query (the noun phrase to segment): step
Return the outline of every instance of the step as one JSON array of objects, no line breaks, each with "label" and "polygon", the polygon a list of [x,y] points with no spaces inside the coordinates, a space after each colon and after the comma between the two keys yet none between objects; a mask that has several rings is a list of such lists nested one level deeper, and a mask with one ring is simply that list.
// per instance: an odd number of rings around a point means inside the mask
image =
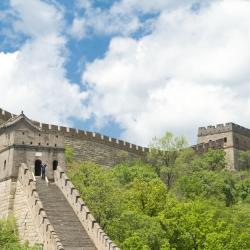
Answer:
[{"label": "step", "polygon": [[58,236],[60,238],[65,250],[97,250],[78,218],[73,209],[68,202],[59,188],[55,184],[51,184],[47,185],[45,181],[37,177],[36,185],[37,191],[46,213]]}]

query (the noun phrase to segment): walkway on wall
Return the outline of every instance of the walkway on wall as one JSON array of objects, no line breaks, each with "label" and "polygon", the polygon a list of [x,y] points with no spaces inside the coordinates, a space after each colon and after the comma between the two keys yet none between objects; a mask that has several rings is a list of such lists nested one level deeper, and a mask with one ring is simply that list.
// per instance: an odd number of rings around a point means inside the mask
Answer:
[{"label": "walkway on wall", "polygon": [[86,232],[72,208],[67,201],[63,194],[60,190],[55,184],[51,183],[48,186],[45,181],[38,177],[36,181],[37,191],[46,213],[48,217],[63,245],[65,250],[96,250],[96,248]]}]

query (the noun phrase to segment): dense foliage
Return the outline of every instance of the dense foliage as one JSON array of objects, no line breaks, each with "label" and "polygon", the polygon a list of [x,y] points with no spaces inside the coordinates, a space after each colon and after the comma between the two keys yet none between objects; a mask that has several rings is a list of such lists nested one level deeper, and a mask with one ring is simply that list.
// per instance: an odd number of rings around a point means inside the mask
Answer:
[{"label": "dense foliage", "polygon": [[29,248],[28,243],[22,244],[19,243],[19,241],[17,229],[15,221],[15,219],[11,217],[5,220],[0,220],[0,249],[3,250],[38,250],[42,248],[36,247],[30,247]]},{"label": "dense foliage", "polygon": [[169,249],[176,250],[202,249],[209,250],[250,250],[250,175],[248,171],[231,172],[225,170],[224,151],[210,150],[202,155],[198,155],[191,149],[185,149],[186,143],[183,138],[174,138],[169,132],[160,140],[156,140],[151,144],[152,149],[147,161],[126,162],[109,169],[98,166],[92,163],[71,163],[68,173],[75,185],[81,193],[83,198],[108,235],[124,250],[165,250]]}]

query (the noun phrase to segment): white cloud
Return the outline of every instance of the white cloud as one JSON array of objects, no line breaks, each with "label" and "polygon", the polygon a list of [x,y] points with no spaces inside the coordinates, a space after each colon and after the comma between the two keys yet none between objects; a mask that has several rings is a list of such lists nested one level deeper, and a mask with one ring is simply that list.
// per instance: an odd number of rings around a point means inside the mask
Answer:
[{"label": "white cloud", "polygon": [[59,33],[62,26],[62,14],[55,7],[45,3],[45,2],[38,0],[39,1],[31,0],[10,0],[11,7],[15,10],[19,18],[18,18],[14,24],[14,28],[19,31],[32,37],[38,37],[47,36],[48,34],[52,34]]},{"label": "white cloud", "polygon": [[250,112],[250,100],[248,95],[250,86],[249,66],[250,60],[250,37],[249,33],[250,19],[250,2],[242,0],[237,1],[229,0],[227,1],[215,1],[208,7],[202,9],[197,13],[192,12],[189,8],[178,8],[170,10],[163,10],[155,23],[155,29],[151,34],[138,40],[127,38],[113,38],[105,58],[96,60],[88,66],[83,75],[83,81],[87,82],[91,87],[90,95],[92,96],[91,109],[98,117],[98,124],[102,124],[104,120],[110,117],[120,124],[125,131],[122,137],[138,143],[147,144],[153,136],[162,134],[166,129],[179,134],[187,134],[193,143],[196,136],[196,130],[198,126],[231,121],[241,123],[246,126],[250,126],[249,120]]},{"label": "white cloud", "polygon": [[87,0],[78,0],[77,2],[78,10],[85,13],[79,18],[78,14],[73,21],[70,33],[75,34],[75,24],[80,22],[85,24],[85,28],[91,32],[99,34],[104,34],[115,35],[120,34],[125,35],[130,35],[138,31],[147,33],[151,28],[152,22],[154,21],[154,17],[147,16],[143,18],[143,15],[152,14],[157,14],[165,10],[169,11],[173,9],[180,8],[186,8],[190,9],[195,2],[200,7],[212,1],[204,0],[199,3],[195,0],[156,0],[152,1],[146,0],[126,0],[114,1],[110,8],[104,8],[96,7],[93,3],[93,1]]},{"label": "white cloud", "polygon": [[70,32],[72,36],[78,39],[82,39],[86,34],[86,23],[85,19],[77,17],[73,20],[72,27],[70,28]]},{"label": "white cloud", "polygon": [[70,117],[77,117],[82,118],[88,116],[83,103],[87,97],[86,93],[80,91],[79,86],[68,81],[66,77],[66,73],[64,68],[65,58],[67,54],[65,50],[66,38],[60,35],[60,32],[63,27],[64,23],[61,12],[53,6],[42,1],[32,0],[23,1],[19,0],[11,0],[11,6],[16,14],[17,18],[13,25],[17,31],[30,37],[16,52],[10,53],[0,53],[0,94],[1,92],[0,106],[12,112],[18,113],[22,110],[32,118],[42,121],[53,123],[68,123]]}]

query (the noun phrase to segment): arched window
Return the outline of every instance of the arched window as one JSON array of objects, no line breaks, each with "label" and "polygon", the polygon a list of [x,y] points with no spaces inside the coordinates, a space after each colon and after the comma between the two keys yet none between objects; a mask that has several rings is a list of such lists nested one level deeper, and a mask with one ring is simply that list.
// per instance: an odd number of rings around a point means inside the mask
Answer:
[{"label": "arched window", "polygon": [[56,170],[58,165],[58,161],[56,160],[54,160],[53,163],[53,170]]},{"label": "arched window", "polygon": [[4,169],[6,169],[6,165],[7,163],[5,159],[4,164]]}]

